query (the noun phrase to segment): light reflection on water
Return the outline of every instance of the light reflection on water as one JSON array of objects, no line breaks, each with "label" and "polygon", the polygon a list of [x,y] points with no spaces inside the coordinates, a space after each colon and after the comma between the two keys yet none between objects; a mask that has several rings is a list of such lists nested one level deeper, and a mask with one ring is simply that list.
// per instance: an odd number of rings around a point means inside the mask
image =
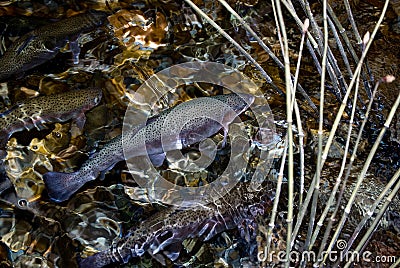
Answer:
[{"label": "light reflection on water", "polygon": [[[47,66],[41,68],[32,76],[28,74],[27,84],[38,92],[52,93],[76,87],[84,87],[92,83],[104,85],[105,95],[101,113],[91,115],[95,122],[102,122],[102,125],[91,124],[85,131],[89,136],[88,140],[75,125],[67,126],[63,133],[73,133],[67,144],[56,143],[38,134],[28,134],[28,142],[22,143],[22,137],[18,137],[18,142],[10,141],[16,147],[10,150],[6,161],[7,175],[11,181],[4,189],[0,187],[0,195],[7,194],[7,199],[16,206],[0,203],[0,238],[12,251],[11,257],[16,267],[75,267],[77,251],[84,257],[97,251],[107,249],[114,240],[130,227],[136,225],[141,219],[145,220],[152,209],[145,203],[150,201],[146,191],[138,187],[129,174],[124,172],[125,166],[118,166],[108,175],[104,183],[111,187],[101,186],[103,182],[92,185],[63,205],[54,205],[47,200],[41,175],[50,170],[72,170],[77,168],[84,158],[108,139],[121,133],[120,126],[127,102],[128,89],[133,91],[156,70],[170,66],[180,52],[186,59],[209,59],[216,50],[224,51],[224,55],[233,65],[246,67],[241,56],[236,56],[226,44],[218,47],[218,40],[211,37],[210,41],[194,42],[191,38],[198,34],[205,35],[200,29],[186,31],[190,21],[200,24],[194,17],[179,23],[179,15],[172,19],[176,26],[183,25],[183,29],[173,28],[177,49],[168,55],[170,51],[156,55],[156,59],[151,58],[155,46],[162,50],[166,43],[159,37],[165,35],[164,13],[155,15],[153,20],[160,19],[161,24],[153,23],[148,32],[136,25],[127,25],[126,18],[140,18],[136,21],[149,21],[151,15],[124,9],[120,13],[114,14],[110,22],[114,26],[113,33],[122,45],[101,34],[104,29],[84,35],[81,40],[86,52],[78,66],[70,66],[70,54],[62,53],[54,65],[67,67],[59,74],[50,74]],[[177,170],[188,166],[191,160],[198,158],[198,150],[185,151],[184,158],[175,159],[171,156],[172,163],[158,171],[166,179],[179,185],[192,187],[205,185],[221,174],[229,152],[221,148],[217,153],[217,159],[207,171],[192,173]],[[239,253],[245,246],[229,241],[236,237],[226,234],[212,243],[201,247],[196,239],[184,242],[196,244],[204,253],[196,256],[204,261],[215,253],[220,258],[215,264],[224,265],[228,259],[231,264],[243,265]],[[8,8],[0,10],[16,11],[29,15],[43,14],[52,19],[51,11],[59,10],[72,11],[76,7],[60,6],[54,1],[48,1],[51,5],[35,3],[36,7],[29,1],[1,1]],[[382,183],[368,173],[362,193],[357,201],[359,205],[354,209],[349,222],[353,224],[365,213],[365,207],[383,188]],[[196,96],[220,93],[219,89],[212,88],[207,85],[195,85],[180,89],[165,102],[160,104],[156,111]],[[279,136],[273,138],[280,144],[272,151],[254,135],[249,149],[254,153],[237,156],[244,158],[253,169],[257,163],[257,149],[270,152],[269,160],[282,154],[282,140]],[[6,106],[25,97],[18,89],[18,81],[17,86],[7,89],[1,84],[1,92]],[[322,174],[329,179],[338,170],[336,164],[331,159],[326,162],[330,166]],[[141,43],[150,45],[151,49],[141,46],[132,46],[135,31],[142,31]],[[304,79],[313,88],[318,77],[312,74],[314,67],[305,66],[304,70],[312,73]],[[392,129],[391,135],[398,140],[400,129],[397,116],[397,126]],[[325,180],[321,190],[327,195],[331,189],[329,180]],[[257,126],[245,121],[248,132],[256,132]],[[106,10],[104,1],[92,1],[97,8]],[[17,199],[13,199],[9,189],[10,184],[14,185]],[[392,168],[388,161],[376,173]],[[140,264],[152,267],[151,261],[144,259]],[[387,64],[385,60],[380,60],[377,69],[383,70],[382,64]],[[223,139],[219,134],[212,138],[218,143]],[[345,227],[344,233],[350,233],[354,225]],[[146,177],[145,171],[137,169],[137,174]],[[135,1],[122,1],[127,5],[136,5]],[[19,2],[18,10],[8,5]],[[249,169],[240,174],[245,177],[251,173]],[[386,25],[382,30],[383,34],[391,28]],[[115,54],[118,67],[112,64]],[[282,243],[283,234],[276,239]],[[103,71],[105,76],[99,75],[96,71]],[[112,1],[111,6],[122,4]],[[273,80],[281,79],[278,73]],[[244,128],[234,124],[232,128]],[[41,72],[49,74],[41,77]],[[313,168],[306,166],[308,172]],[[259,79],[254,73],[254,80]],[[360,171],[357,165],[355,172]],[[389,146],[388,153],[393,148]],[[82,10],[89,8],[85,5]]]}]

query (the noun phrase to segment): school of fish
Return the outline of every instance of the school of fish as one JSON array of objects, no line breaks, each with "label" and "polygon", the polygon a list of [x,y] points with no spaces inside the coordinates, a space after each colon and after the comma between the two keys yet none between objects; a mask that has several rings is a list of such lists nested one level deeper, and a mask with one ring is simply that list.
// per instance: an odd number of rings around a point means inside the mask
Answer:
[{"label": "school of fish", "polygon": [[[254,96],[247,94],[231,94],[196,98],[165,110],[149,119],[143,125],[133,126],[130,133],[117,136],[106,143],[73,173],[47,172],[42,176],[50,199],[55,202],[65,202],[84,185],[88,182],[104,176],[115,164],[128,158],[148,156],[154,165],[159,166],[164,162],[166,152],[187,147],[216,134],[223,128],[225,145],[228,126],[254,102]],[[126,263],[132,258],[139,257],[148,252],[161,263],[165,265],[165,256],[173,261],[178,258],[182,241],[187,238],[198,237],[206,241],[222,231],[239,227],[243,237],[249,239],[251,228],[255,225],[255,217],[265,212],[270,206],[270,199],[261,191],[254,193],[249,192],[246,184],[242,184],[224,197],[219,205],[211,204],[206,208],[199,208],[193,211],[169,208],[156,214],[130,231],[115,243],[110,249],[96,254],[80,261],[80,267],[102,267],[115,263]],[[55,57],[68,42],[72,52],[74,63],[78,63],[80,50],[77,41],[80,34],[94,29],[105,22],[107,13],[99,11],[91,11],[40,27],[22,36],[11,45],[0,59],[0,81],[5,81],[11,77],[17,77]],[[98,105],[102,98],[102,89],[96,88],[73,90],[58,94],[37,97],[18,102],[9,109],[0,113],[0,149],[4,149],[9,139],[14,133],[35,128],[41,130],[48,124],[74,120],[81,129],[85,121],[85,112]]]}]

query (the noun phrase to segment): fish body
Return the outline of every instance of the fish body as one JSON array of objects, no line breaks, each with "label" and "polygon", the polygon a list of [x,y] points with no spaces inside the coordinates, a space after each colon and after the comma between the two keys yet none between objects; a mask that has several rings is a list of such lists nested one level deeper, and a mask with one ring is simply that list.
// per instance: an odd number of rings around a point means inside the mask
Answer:
[{"label": "fish body", "polygon": [[44,123],[55,122],[63,122],[74,118],[80,127],[83,127],[84,119],[84,112],[95,106],[100,102],[102,95],[101,89],[95,88],[90,88],[82,90],[74,90],[64,93],[38,97],[19,102],[10,109],[0,114],[0,149],[5,147],[10,136],[17,131],[29,130],[35,127],[39,129],[44,128]]},{"label": "fish body", "polygon": [[85,14],[81,14],[42,26],[22,36],[11,45],[0,59],[0,82],[15,74],[23,72],[33,68],[55,57],[60,50],[69,40],[74,56],[74,62],[77,63],[76,61],[79,56],[79,48],[75,41],[78,37],[80,33],[88,31],[102,24],[107,15],[105,12],[97,11],[91,11]]},{"label": "fish body", "polygon": [[151,161],[157,166],[161,164],[165,157],[165,153],[172,150],[181,149],[201,141],[215,134],[223,127],[226,134],[229,124],[241,113],[249,107],[254,100],[253,96],[245,94],[238,95],[234,94],[229,94],[210,97],[197,98],[180,104],[172,108],[165,110],[159,114],[149,119],[145,125],[141,126],[135,126],[131,132],[126,135],[117,136],[108,143],[96,154],[85,162],[78,171],[72,173],[48,172],[43,176],[49,196],[54,202],[61,202],[67,200],[70,196],[81,188],[84,184],[97,178],[99,174],[111,169],[117,162],[134,157],[148,155]]},{"label": "fish body", "polygon": [[222,197],[219,201],[218,205],[211,203],[206,207],[201,207],[191,210],[177,210],[173,208],[168,208],[153,215],[148,219],[141,222],[138,226],[131,229],[126,236],[119,239],[112,245],[110,249],[100,252],[81,260],[79,264],[81,268],[99,268],[107,266],[111,264],[126,263],[132,258],[136,258],[141,256],[147,252],[158,261],[165,266],[165,256],[173,261],[178,258],[182,243],[185,239],[196,237],[206,241],[211,239],[217,234],[227,230],[238,228],[242,237],[249,241],[254,237],[257,226],[255,219],[258,215],[264,214],[272,205],[273,198],[262,191],[254,192],[248,192],[248,183],[241,183]]}]

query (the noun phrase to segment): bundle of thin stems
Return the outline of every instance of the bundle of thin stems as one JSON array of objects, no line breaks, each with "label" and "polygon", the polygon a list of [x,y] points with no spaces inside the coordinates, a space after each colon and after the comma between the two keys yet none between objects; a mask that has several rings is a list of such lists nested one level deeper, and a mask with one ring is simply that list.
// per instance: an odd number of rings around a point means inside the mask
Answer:
[{"label": "bundle of thin stems", "polygon": [[[306,16],[306,20],[301,20],[291,0],[273,0],[272,4],[277,30],[277,36],[281,45],[282,62],[263,41],[263,37],[259,36],[233,8],[224,0],[218,0],[259,44],[284,73],[285,85],[287,133],[285,139],[286,146],[282,157],[276,186],[274,203],[266,232],[266,251],[263,255],[268,256],[282,191],[283,175],[286,167],[288,196],[286,226],[287,233],[286,242],[286,256],[290,256],[292,250],[300,229],[305,226],[308,231],[303,246],[303,251],[316,251],[318,257],[312,264],[317,267],[327,265],[329,255],[335,245],[348,218],[358,192],[377,149],[396,112],[400,103],[400,92],[392,107],[386,121],[370,151],[361,171],[357,176],[356,184],[341,216],[340,221],[336,223],[345,188],[352,169],[364,128],[368,120],[373,101],[380,84],[393,82],[394,77],[389,75],[375,82],[366,62],[367,53],[385,16],[389,1],[386,0],[378,20],[371,34],[367,32],[362,40],[348,0],[344,1],[350,24],[357,43],[360,47],[355,49],[334,12],[326,0],[322,0],[322,28],[318,23],[311,11],[309,2],[305,0],[298,1]],[[350,117],[342,161],[340,169],[327,203],[323,205],[322,213],[317,215],[321,183],[321,175],[331,146],[346,108]],[[302,119],[296,95],[297,90],[314,111],[318,112],[318,148],[316,169],[312,180],[306,191],[304,183],[305,154],[304,149],[304,134],[302,126]],[[358,225],[343,251],[348,252],[377,207],[381,207],[372,223],[354,250],[362,252],[400,186],[399,178],[400,170],[398,170],[372,205],[367,214]],[[302,86],[298,83],[298,79],[304,44],[314,60],[315,66],[320,74],[320,93],[319,110]],[[247,51],[190,0],[185,0],[203,19],[209,23],[249,60],[277,92],[282,93],[268,74]],[[332,92],[341,103],[330,131],[325,146],[323,141],[325,96],[327,75],[333,87]],[[289,51],[289,45],[285,23],[286,17],[282,14],[288,14],[297,24],[302,35],[295,75],[291,74],[291,65]],[[299,158],[299,178],[294,176],[293,123],[293,110],[295,115],[299,139]],[[369,99],[367,110],[358,109],[359,89],[361,81]],[[353,130],[352,126],[358,115],[362,120],[354,147],[350,148],[350,140]],[[298,213],[294,224],[294,180],[300,180]],[[329,32],[335,40],[344,68],[340,67],[328,42]],[[302,267],[309,265],[312,260],[305,259],[300,261]],[[306,212],[310,213],[309,222],[304,222]],[[330,265],[337,267],[341,264],[340,260]],[[284,266],[288,268],[291,264],[288,258]],[[320,229],[327,224],[323,235]],[[348,155],[351,150],[353,152],[348,163]],[[318,241],[319,249],[313,249]],[[352,70],[350,60],[356,67]],[[348,101],[352,93],[353,97],[352,102]],[[350,81],[346,83],[345,73]],[[345,267],[352,265],[349,260]],[[376,86],[371,90],[372,83]],[[357,56],[357,50],[362,52]]]}]

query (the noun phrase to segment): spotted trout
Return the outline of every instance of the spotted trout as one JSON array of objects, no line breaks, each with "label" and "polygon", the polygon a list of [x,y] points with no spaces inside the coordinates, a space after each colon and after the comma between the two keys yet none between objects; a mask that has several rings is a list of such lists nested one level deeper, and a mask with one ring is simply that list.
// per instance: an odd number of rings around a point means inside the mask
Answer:
[{"label": "spotted trout", "polygon": [[101,25],[107,16],[106,12],[96,11],[90,11],[87,13],[81,14],[42,26],[22,36],[11,45],[0,59],[0,82],[15,74],[21,73],[37,66],[55,57],[60,50],[69,42],[74,59],[74,63],[78,63],[79,53],[80,51],[77,39],[81,33],[89,31]]},{"label": "spotted trout", "polygon": [[50,172],[44,174],[43,178],[46,185],[49,196],[54,202],[61,202],[69,199],[71,195],[78,191],[85,183],[96,179],[99,175],[111,169],[117,162],[135,157],[148,155],[154,165],[160,166],[164,160],[166,152],[184,148],[201,141],[215,134],[223,127],[225,135],[229,125],[235,118],[249,107],[254,100],[253,96],[246,94],[238,94],[231,94],[197,98],[177,105],[177,106],[164,110],[159,114],[150,118],[143,126],[134,126],[131,132],[126,135],[121,135],[116,137],[104,145],[102,149],[82,164],[79,170],[72,173]]},{"label": "spotted trout", "polygon": [[71,119],[75,119],[79,127],[83,127],[85,117],[84,116],[84,112],[95,106],[100,102],[102,95],[101,89],[95,88],[87,88],[89,89],[77,90],[73,90],[68,92],[46,96],[42,96],[22,101],[16,104],[10,109],[0,114],[0,149],[5,147],[10,136],[17,131],[29,130],[35,127],[39,129],[44,128],[44,123],[64,122]]},{"label": "spotted trout", "polygon": [[128,263],[131,259],[141,257],[147,252],[165,267],[166,263],[166,257],[173,261],[179,257],[182,246],[182,242],[186,239],[195,237],[205,241],[209,240],[219,233],[228,230],[238,228],[240,234],[247,242],[254,241],[257,229],[256,216],[265,214],[272,206],[273,198],[273,194],[262,190],[255,192],[249,191],[249,185],[246,183],[240,183],[233,189],[224,195],[220,192],[215,194],[223,197],[218,200],[218,204],[211,203],[204,207],[198,207],[192,210],[181,210],[171,207],[154,214],[137,226],[134,227],[123,237],[114,242],[110,249],[104,250],[84,259],[79,259],[79,266],[82,268],[116,267],[117,264]]}]

